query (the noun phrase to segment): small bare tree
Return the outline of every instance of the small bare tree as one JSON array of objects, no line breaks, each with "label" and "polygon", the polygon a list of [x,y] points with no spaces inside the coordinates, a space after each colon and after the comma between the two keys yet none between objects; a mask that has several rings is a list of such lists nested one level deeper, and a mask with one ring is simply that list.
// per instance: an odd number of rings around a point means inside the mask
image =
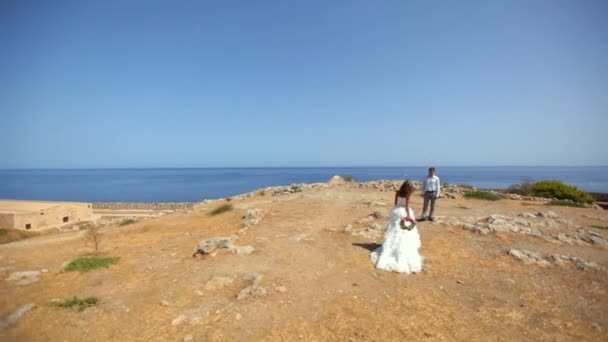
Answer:
[{"label": "small bare tree", "polygon": [[100,227],[96,224],[92,223],[85,236],[85,246],[90,246],[94,248],[96,254],[98,253],[99,249],[99,245],[102,239],[102,235],[100,231]]}]

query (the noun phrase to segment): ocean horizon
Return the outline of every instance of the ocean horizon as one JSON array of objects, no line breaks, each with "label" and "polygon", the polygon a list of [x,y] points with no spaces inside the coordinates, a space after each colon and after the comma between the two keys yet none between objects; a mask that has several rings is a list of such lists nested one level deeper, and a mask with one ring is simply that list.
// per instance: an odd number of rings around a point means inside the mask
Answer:
[{"label": "ocean horizon", "polygon": [[[4,169],[0,170],[0,199],[103,202],[191,202],[231,196],[252,191],[260,188],[298,183],[325,182],[334,175],[354,177],[358,181],[368,181],[378,179],[408,179],[421,180],[425,177],[428,166],[385,167],[381,166],[368,167],[350,166],[346,167],[236,167],[134,168]],[[437,166],[437,174],[444,183],[470,184],[480,188],[502,189],[527,180],[536,181],[547,179],[558,179],[589,192],[608,192],[608,166]]]}]

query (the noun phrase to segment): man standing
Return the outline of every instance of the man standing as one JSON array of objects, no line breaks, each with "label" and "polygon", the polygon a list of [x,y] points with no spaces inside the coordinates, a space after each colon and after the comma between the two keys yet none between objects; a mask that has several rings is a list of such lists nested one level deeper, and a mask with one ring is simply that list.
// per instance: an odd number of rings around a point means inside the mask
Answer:
[{"label": "man standing", "polygon": [[[434,221],[434,217],[435,201],[439,197],[440,193],[440,179],[435,174],[435,167],[430,167],[428,171],[428,176],[422,183],[422,190],[424,194],[424,201],[423,205],[422,218],[418,221],[424,221],[428,218],[430,221]],[[428,207],[430,201],[430,213],[428,217],[425,217]]]}]

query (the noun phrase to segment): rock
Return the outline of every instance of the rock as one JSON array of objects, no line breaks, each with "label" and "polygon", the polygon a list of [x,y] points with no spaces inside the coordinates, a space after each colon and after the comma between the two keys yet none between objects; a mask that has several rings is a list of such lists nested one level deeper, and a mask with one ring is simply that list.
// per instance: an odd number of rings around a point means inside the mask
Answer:
[{"label": "rock", "polygon": [[255,251],[255,248],[252,246],[247,245],[245,246],[234,246],[231,250],[234,254],[241,255],[248,255]]},{"label": "rock", "polygon": [[371,216],[366,216],[366,217],[359,219],[356,222],[360,224],[364,224],[372,222],[374,218]]},{"label": "rock", "polygon": [[263,276],[257,273],[246,273],[241,276],[241,278],[242,280],[251,282],[253,284],[257,284],[262,280]]},{"label": "rock", "polygon": [[236,319],[237,321],[241,319],[242,317],[243,316],[239,313],[236,313],[235,317],[235,321]]},{"label": "rock", "polygon": [[210,290],[215,290],[223,288],[225,286],[230,285],[233,283],[234,279],[230,277],[214,276],[205,284],[205,289]]},{"label": "rock", "polygon": [[309,234],[302,233],[289,237],[288,239],[291,241],[299,242],[304,241],[310,241],[314,240],[307,235]]},{"label": "rock", "polygon": [[35,304],[29,303],[28,304],[24,304],[22,305],[16,310],[3,320],[0,320],[0,327],[2,328],[6,328],[13,324],[14,323],[21,317],[26,313],[35,307]]},{"label": "rock", "polygon": [[574,263],[577,268],[584,270],[593,270],[595,271],[603,269],[600,265],[594,262],[587,261],[577,257],[570,257],[570,260]]},{"label": "rock", "polygon": [[185,342],[189,342],[193,341],[193,336],[191,335],[186,335],[183,340]]},{"label": "rock", "polygon": [[552,211],[543,211],[536,214],[540,217],[547,218],[559,218],[559,215]]},{"label": "rock", "polygon": [[262,219],[264,215],[263,211],[260,209],[249,209],[243,217],[244,220],[243,225],[245,227],[253,225],[257,225]]},{"label": "rock", "polygon": [[526,264],[537,264],[541,266],[546,266],[550,265],[548,261],[543,259],[541,255],[538,253],[527,250],[510,249],[508,252],[509,255],[521,260]]},{"label": "rock", "polygon": [[370,223],[369,225],[369,229],[376,230],[382,230],[383,226],[380,225],[376,223]]},{"label": "rock", "polygon": [[236,235],[233,235],[229,237],[216,237],[204,240],[197,246],[197,250],[193,256],[200,254],[202,255],[209,254],[218,249],[224,248],[229,249],[233,246],[233,242],[238,238]]},{"label": "rock", "polygon": [[186,318],[186,316],[184,315],[180,315],[174,319],[171,323],[172,326],[176,326],[181,324]]},{"label": "rock", "polygon": [[249,298],[262,297],[263,297],[267,296],[267,291],[264,287],[257,285],[251,285],[241,290],[238,294],[236,298],[237,300],[241,300]]},{"label": "rock", "polygon": [[388,204],[383,202],[375,201],[370,201],[366,202],[366,204],[371,207],[374,206],[387,206]]},{"label": "rock", "polygon": [[532,213],[526,212],[522,213],[521,213],[517,216],[524,218],[536,218],[536,215]]},{"label": "rock", "polygon": [[596,203],[595,202],[592,206],[592,208],[599,210],[604,210],[604,208],[598,204]]},{"label": "rock", "polygon": [[341,176],[337,175],[334,175],[330,180],[329,179],[327,183],[332,186],[345,184],[347,182]]},{"label": "rock", "polygon": [[169,306],[170,305],[169,302],[168,302],[164,300],[162,302],[161,300],[161,305],[164,306]]},{"label": "rock", "polygon": [[24,271],[12,272],[10,273],[8,278],[5,279],[8,281],[15,281],[19,285],[25,285],[38,281],[41,272],[37,270],[30,270],[28,271]]},{"label": "rock", "polygon": [[374,218],[379,219],[384,219],[388,218],[388,216],[385,212],[377,210],[371,214]]},{"label": "rock", "polygon": [[351,233],[353,232],[353,228],[352,225],[348,224],[350,225],[346,225],[348,226],[344,227],[343,232],[347,233]]},{"label": "rock", "polygon": [[284,286],[275,286],[274,288],[277,292],[281,292],[282,293],[287,292],[287,288]]}]

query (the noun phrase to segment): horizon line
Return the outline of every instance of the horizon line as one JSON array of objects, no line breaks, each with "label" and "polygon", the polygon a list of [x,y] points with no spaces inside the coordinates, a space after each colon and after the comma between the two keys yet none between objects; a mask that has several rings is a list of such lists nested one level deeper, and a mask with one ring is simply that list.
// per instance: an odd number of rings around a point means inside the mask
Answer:
[{"label": "horizon line", "polygon": [[440,165],[440,166],[435,165],[387,166],[378,165],[358,166],[188,166],[184,167],[176,166],[135,167],[39,167],[17,168],[0,168],[0,171],[16,171],[39,170],[129,170],[162,169],[283,169],[310,168],[328,169],[337,168],[425,168],[433,166],[437,168],[473,167],[486,168],[511,167],[511,168],[518,167],[567,167],[571,168],[582,167],[590,167],[595,168],[608,167],[608,165]]}]

